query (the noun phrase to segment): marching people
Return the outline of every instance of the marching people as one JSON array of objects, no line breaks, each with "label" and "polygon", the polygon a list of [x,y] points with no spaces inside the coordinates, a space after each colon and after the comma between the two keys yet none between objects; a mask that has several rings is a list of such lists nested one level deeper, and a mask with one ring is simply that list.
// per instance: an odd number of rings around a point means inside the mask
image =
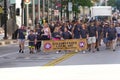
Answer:
[{"label": "marching people", "polygon": [[[87,40],[88,39],[88,35],[87,24],[82,24],[82,28],[80,30],[80,38],[82,39],[86,39]],[[85,50],[83,50],[83,53],[85,53]]]},{"label": "marching people", "polygon": [[19,53],[24,53],[24,45],[25,41],[26,31],[25,27],[22,25],[20,29],[18,29],[18,35],[17,35],[19,43]]},{"label": "marching people", "polygon": [[103,26],[102,33],[103,31],[103,41],[106,47],[106,49],[109,49],[110,43],[109,45],[108,39],[106,34],[109,28],[109,23],[107,22],[105,22]]},{"label": "marching people", "polygon": [[88,46],[89,44],[88,48],[89,46],[89,51],[93,50],[92,51],[94,54],[95,50],[96,40],[98,37],[98,32],[95,26],[94,22],[91,22],[90,26],[88,26],[88,37],[89,35],[88,40]]},{"label": "marching people", "polygon": [[114,51],[115,51],[116,45],[117,33],[116,29],[113,23],[111,23],[109,28],[106,34],[107,37],[110,45],[110,48]]},{"label": "marching people", "polygon": [[35,44],[36,46],[37,40],[35,33],[34,35],[34,30],[30,30],[30,34],[28,36],[29,43],[29,47],[30,53],[29,51],[30,55],[32,53],[33,55],[35,48]]},{"label": "marching people", "polygon": [[64,29],[64,32],[62,32],[62,39],[66,40],[64,39],[70,39],[72,34],[70,31],[69,32],[66,26]]},{"label": "marching people", "polygon": [[100,22],[98,20],[96,23],[96,27],[98,34],[98,36],[96,40],[96,50],[99,51],[99,47],[101,44],[102,31],[102,26]]},{"label": "marching people", "polygon": [[48,23],[44,23],[42,31],[43,32],[42,36],[41,34],[42,40],[50,40],[51,38],[51,33]]},{"label": "marching people", "polygon": [[40,52],[41,47],[41,43],[42,37],[41,39],[42,31],[43,27],[39,24],[37,24],[36,35],[37,39],[36,37],[37,41],[36,46],[35,47],[38,53],[39,52]]},{"label": "marching people", "polygon": [[[55,27],[54,32],[52,34],[52,40],[56,41],[61,39],[61,35],[60,28],[59,27]],[[60,50],[56,52],[57,53],[61,52],[60,51]]]},{"label": "marching people", "polygon": [[120,23],[117,23],[116,27],[117,35],[117,46],[120,46]]}]

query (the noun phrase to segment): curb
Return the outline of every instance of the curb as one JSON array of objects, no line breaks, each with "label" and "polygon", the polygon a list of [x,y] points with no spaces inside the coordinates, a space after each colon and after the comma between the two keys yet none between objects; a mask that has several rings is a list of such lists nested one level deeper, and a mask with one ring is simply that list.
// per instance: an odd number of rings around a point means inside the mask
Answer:
[{"label": "curb", "polygon": [[0,45],[5,45],[12,44],[16,44],[17,42],[17,40],[0,40]]}]

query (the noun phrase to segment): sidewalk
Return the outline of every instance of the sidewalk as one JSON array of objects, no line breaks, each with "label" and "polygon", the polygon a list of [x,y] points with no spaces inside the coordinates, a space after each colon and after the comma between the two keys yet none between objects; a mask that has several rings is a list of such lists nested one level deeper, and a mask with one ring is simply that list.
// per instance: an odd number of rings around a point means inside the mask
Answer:
[{"label": "sidewalk", "polygon": [[1,46],[9,44],[13,44],[17,43],[17,40],[8,39],[6,40],[0,40],[0,46]]}]

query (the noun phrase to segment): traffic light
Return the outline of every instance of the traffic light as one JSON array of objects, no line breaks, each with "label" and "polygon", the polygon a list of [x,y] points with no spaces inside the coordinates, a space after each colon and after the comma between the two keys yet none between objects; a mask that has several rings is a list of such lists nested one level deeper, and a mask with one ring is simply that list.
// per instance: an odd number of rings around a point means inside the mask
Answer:
[{"label": "traffic light", "polygon": [[16,10],[16,15],[19,16],[20,14],[20,9],[18,7]]}]

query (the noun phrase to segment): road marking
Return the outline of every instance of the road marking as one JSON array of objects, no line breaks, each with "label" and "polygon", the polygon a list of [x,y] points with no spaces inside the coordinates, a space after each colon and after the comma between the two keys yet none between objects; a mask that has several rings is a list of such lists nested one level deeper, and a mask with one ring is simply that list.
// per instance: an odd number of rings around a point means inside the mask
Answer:
[{"label": "road marking", "polygon": [[[19,52],[10,52],[12,53],[8,53],[6,54],[0,55],[0,57],[3,57],[16,54]],[[30,50],[28,49],[24,50],[26,51]]]},{"label": "road marking", "polygon": [[51,61],[44,65],[45,66],[55,66],[55,65],[60,63],[61,62],[66,60],[75,55],[77,54],[75,52],[71,52],[69,53],[68,53],[52,61]]}]

